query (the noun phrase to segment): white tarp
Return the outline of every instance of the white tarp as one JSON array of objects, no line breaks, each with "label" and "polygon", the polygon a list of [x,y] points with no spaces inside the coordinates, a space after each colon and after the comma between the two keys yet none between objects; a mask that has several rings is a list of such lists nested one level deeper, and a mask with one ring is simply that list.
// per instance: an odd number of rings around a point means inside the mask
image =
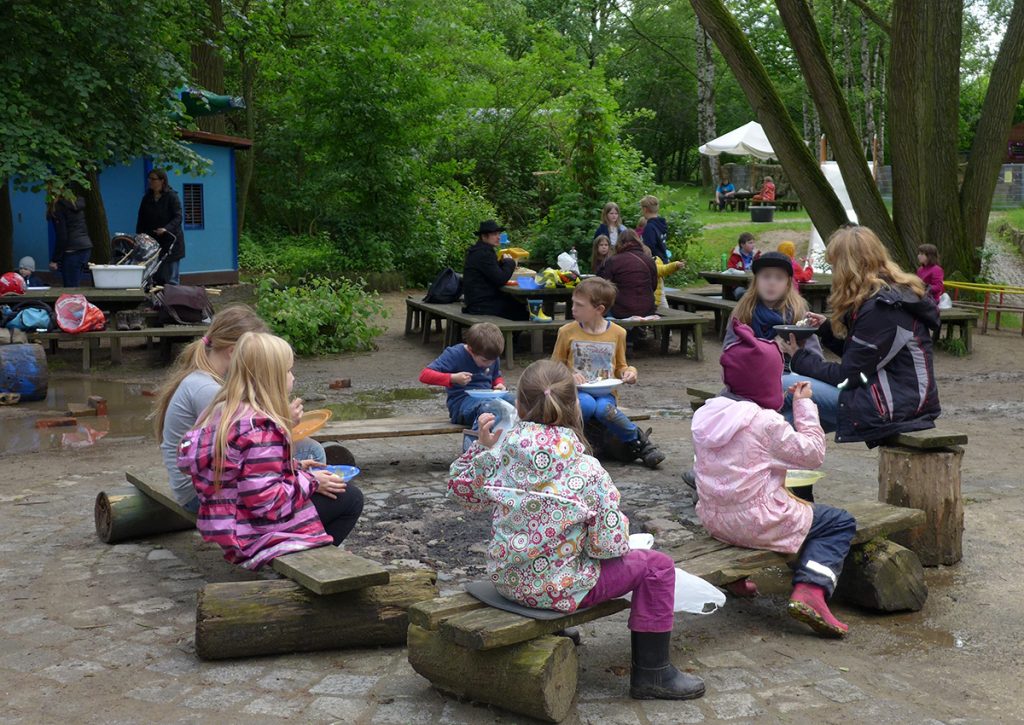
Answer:
[{"label": "white tarp", "polygon": [[[821,170],[845,209],[849,222],[856,224],[858,220],[843,179],[838,163],[834,161],[821,162]],[[829,267],[825,261],[825,254],[826,246],[817,229],[813,227],[810,239],[809,253],[814,269],[821,271],[828,271]],[[868,167],[872,169],[872,161],[867,161]]]},{"label": "white tarp", "polygon": [[700,154],[715,156],[725,153],[736,155],[751,155],[763,161],[775,157],[773,149],[761,125],[756,122],[750,122],[699,147]]}]

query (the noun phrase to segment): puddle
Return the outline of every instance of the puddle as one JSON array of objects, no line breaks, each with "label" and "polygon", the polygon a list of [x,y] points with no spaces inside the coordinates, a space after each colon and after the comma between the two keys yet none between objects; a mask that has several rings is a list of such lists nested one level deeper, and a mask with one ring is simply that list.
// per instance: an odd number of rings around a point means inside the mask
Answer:
[{"label": "puddle", "polygon": [[402,405],[394,405],[410,401],[431,400],[440,396],[436,391],[425,388],[407,388],[385,389],[361,392],[354,395],[350,401],[323,404],[318,406],[332,411],[332,419],[337,421],[389,418],[405,411],[398,410]]},{"label": "puddle", "polygon": [[[152,408],[153,398],[142,393],[150,386],[89,379],[51,380],[46,400],[21,403],[0,414],[0,425],[4,433],[0,437],[0,456],[44,450],[85,448],[105,437],[146,436],[152,438],[152,423],[146,419]],[[78,425],[43,428],[36,428],[36,421],[42,418],[62,418],[70,405],[85,405],[90,395],[105,398],[108,412],[106,417],[82,416],[77,418]]]}]

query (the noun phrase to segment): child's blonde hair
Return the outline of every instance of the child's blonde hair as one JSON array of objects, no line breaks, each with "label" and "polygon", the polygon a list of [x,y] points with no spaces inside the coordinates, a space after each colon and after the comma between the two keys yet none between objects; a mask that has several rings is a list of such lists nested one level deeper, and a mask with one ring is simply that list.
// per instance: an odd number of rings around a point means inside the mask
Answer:
[{"label": "child's blonde hair", "polygon": [[[804,318],[807,312],[806,302],[794,286],[792,275],[788,275],[786,294],[776,304],[763,303],[783,316],[788,324],[792,324]],[[751,325],[757,304],[761,301],[758,293],[755,274],[755,280],[748,287],[746,292],[736,305],[733,315],[735,319],[744,324]]]},{"label": "child's blonde hair", "polygon": [[578,295],[584,298],[595,307],[604,306],[606,314],[614,306],[617,294],[617,286],[610,281],[600,277],[591,277],[581,281],[576,287],[573,293],[574,297]]},{"label": "child's blonde hair", "polygon": [[288,375],[293,365],[293,352],[287,341],[268,333],[247,331],[237,342],[225,383],[195,426],[200,427],[212,419],[219,407],[221,415],[214,439],[214,483],[218,485],[223,470],[227,436],[230,428],[238,419],[242,410],[247,407],[273,421],[281,430],[290,445],[291,415],[289,405]]},{"label": "child's blonde hair", "polygon": [[642,198],[639,203],[642,209],[654,213],[658,213],[660,206],[658,198],[652,195],[647,195]]},{"label": "child's blonde hair", "polygon": [[533,363],[523,372],[518,384],[517,405],[519,417],[524,420],[544,425],[556,426],[568,428],[574,432],[585,447],[587,443],[583,431],[582,417],[578,402],[576,387],[572,372],[562,363],[550,360],[541,360]]},{"label": "child's blonde hair", "polygon": [[635,229],[637,232],[641,231],[647,226],[648,220],[646,216],[641,216],[638,220]]},{"label": "child's blonde hair", "polygon": [[265,323],[250,306],[242,304],[234,304],[216,313],[205,335],[189,344],[178,356],[167,380],[160,390],[156,398],[154,407],[155,429],[158,438],[162,438],[165,415],[173,395],[184,379],[193,372],[200,371],[207,373],[219,383],[223,383],[221,375],[214,367],[210,357],[211,352],[218,352],[236,345],[241,336],[247,332],[266,332],[268,329]]},{"label": "child's blonde hair", "polygon": [[598,248],[602,242],[608,244],[608,250],[604,257],[604,259],[599,261],[605,261],[612,256],[613,251],[609,237],[605,235],[598,235],[593,239],[591,262],[591,272],[596,274],[599,262],[598,255]]},{"label": "child's blonde hair", "polygon": [[836,230],[830,237],[827,244],[826,259],[833,269],[831,294],[828,301],[832,309],[832,329],[840,338],[846,335],[845,317],[884,287],[906,286],[919,296],[924,296],[926,289],[920,278],[915,275],[904,272],[893,260],[877,235],[869,227],[854,225]]}]

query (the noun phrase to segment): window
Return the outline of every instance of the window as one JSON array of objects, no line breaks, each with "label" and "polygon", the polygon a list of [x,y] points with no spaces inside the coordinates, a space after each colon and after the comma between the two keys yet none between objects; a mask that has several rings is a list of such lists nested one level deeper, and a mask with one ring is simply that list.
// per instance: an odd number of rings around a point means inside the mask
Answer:
[{"label": "window", "polygon": [[203,190],[203,184],[191,183],[184,183],[182,187],[183,221],[185,229],[203,229],[205,220]]}]

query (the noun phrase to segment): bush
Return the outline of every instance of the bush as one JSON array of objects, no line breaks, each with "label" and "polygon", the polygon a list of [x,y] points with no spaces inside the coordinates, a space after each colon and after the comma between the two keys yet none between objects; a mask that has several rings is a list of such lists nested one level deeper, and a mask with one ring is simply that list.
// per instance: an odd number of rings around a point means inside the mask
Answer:
[{"label": "bush", "polygon": [[283,283],[292,284],[311,274],[329,277],[340,277],[351,266],[327,232],[305,235],[279,235],[265,231],[254,233],[242,233],[239,242],[239,268],[252,277],[273,276]]},{"label": "bush", "polygon": [[374,324],[376,318],[386,318],[387,311],[375,293],[367,292],[361,282],[354,282],[344,279],[329,279],[319,276],[309,276],[301,285],[281,287],[270,277],[263,278],[257,286],[257,311],[276,333],[289,342],[297,355],[313,355],[373,349],[375,338],[384,332],[384,327]]},{"label": "bush", "polygon": [[455,186],[441,186],[432,188],[422,200],[416,226],[405,240],[400,253],[399,263],[411,284],[428,285],[443,268],[450,267],[461,272],[466,251],[475,241],[474,232],[482,220],[498,217],[494,208],[475,187]]},{"label": "bush", "polygon": [[667,214],[668,230],[667,246],[672,253],[672,261],[686,261],[684,269],[668,278],[665,282],[670,286],[679,287],[689,285],[701,279],[699,272],[708,269],[716,269],[718,264],[711,254],[700,243],[703,227],[697,218],[696,209],[692,206],[680,211],[672,211]]}]

